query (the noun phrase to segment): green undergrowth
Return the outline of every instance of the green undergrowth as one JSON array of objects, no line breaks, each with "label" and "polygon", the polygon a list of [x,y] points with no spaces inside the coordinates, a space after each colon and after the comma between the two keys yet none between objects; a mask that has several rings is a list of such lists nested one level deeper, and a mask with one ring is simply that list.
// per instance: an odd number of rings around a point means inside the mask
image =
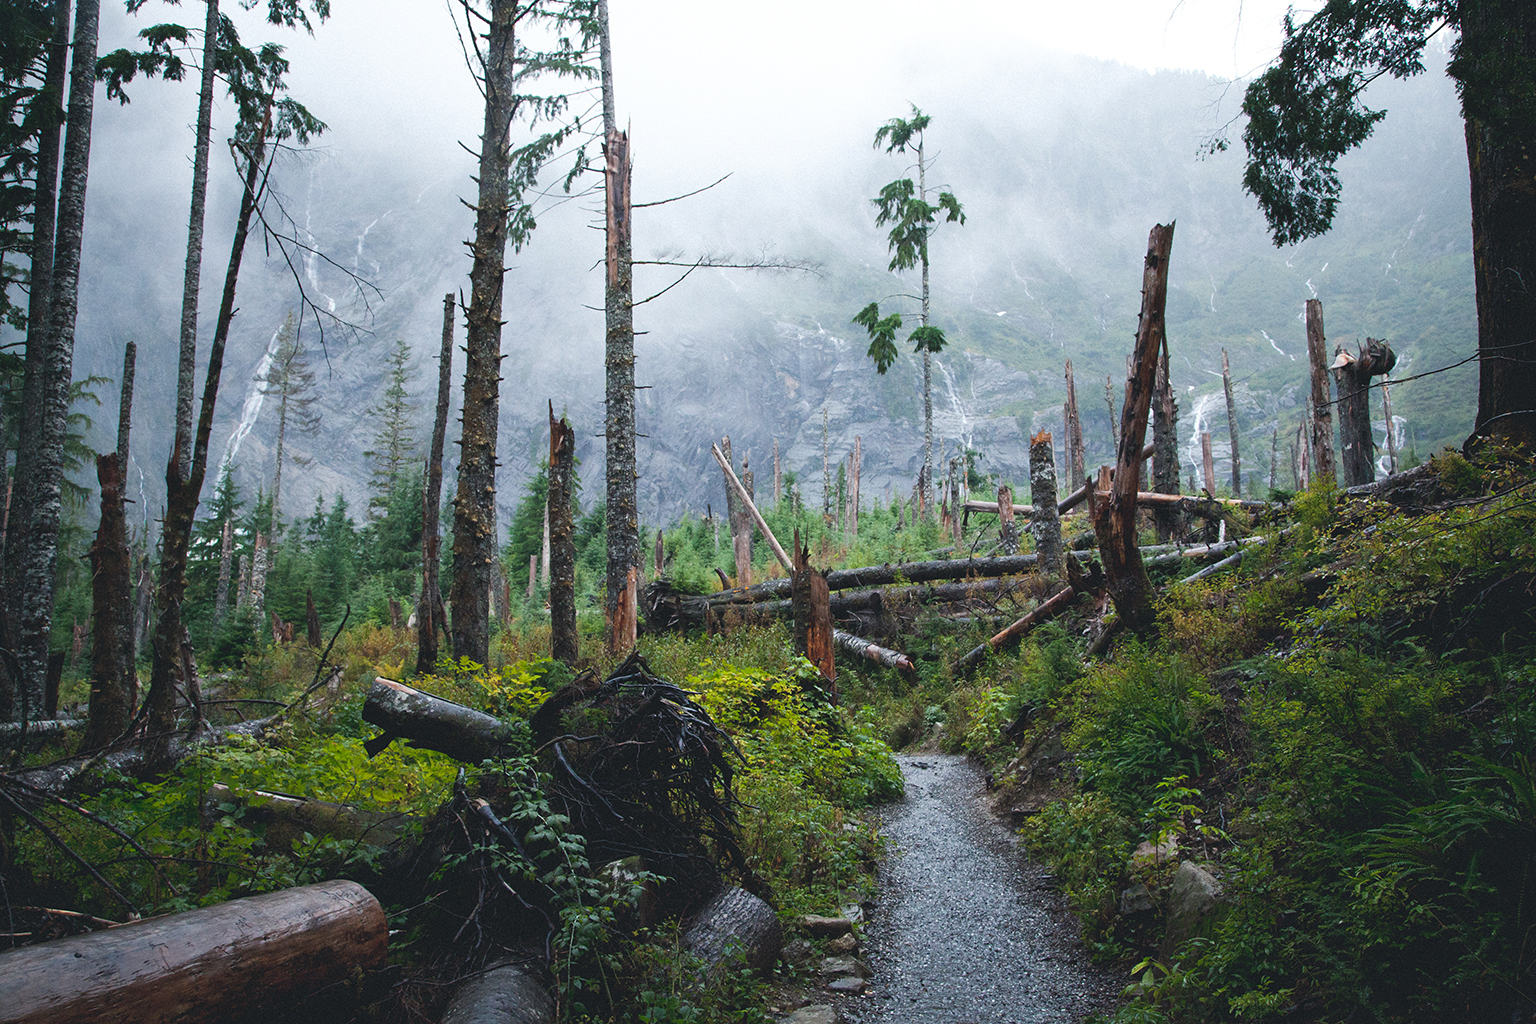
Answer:
[{"label": "green undergrowth", "polygon": [[[1536,470],[1529,459],[1497,451],[1471,462],[1449,453],[1433,460],[1444,501],[1413,513],[1320,490],[1299,495],[1285,534],[1245,560],[1241,571],[1162,591],[1156,630],[1141,638],[1122,638],[1105,658],[1085,661],[1072,621],[1034,636],[949,692],[949,739],[987,760],[1001,785],[1025,792],[1044,771],[1043,751],[1062,751],[1057,791],[1022,827],[1027,846],[1056,874],[1095,956],[1129,971],[1120,1021],[1308,1021],[1455,1022],[1529,1020],[1536,1009],[1536,772]],[[1173,879],[1185,861],[1218,879],[1223,896],[1193,924],[1173,927]]]}]

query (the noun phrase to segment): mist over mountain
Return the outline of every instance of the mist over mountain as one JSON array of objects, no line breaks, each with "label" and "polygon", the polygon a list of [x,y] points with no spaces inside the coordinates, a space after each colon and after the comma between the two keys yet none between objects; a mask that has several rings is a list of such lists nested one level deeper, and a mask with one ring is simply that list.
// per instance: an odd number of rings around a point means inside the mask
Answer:
[{"label": "mist over mountain", "polygon": [[[849,320],[866,302],[916,290],[916,274],[893,275],[870,199],[907,164],[870,147],[876,126],[916,103],[932,116],[933,182],[955,191],[968,222],[939,229],[932,242],[934,316],[950,345],[935,361],[935,431],[946,457],[964,446],[982,452],[982,471],[1026,481],[1028,431],[1052,429],[1060,452],[1064,359],[1073,360],[1091,465],[1110,458],[1106,376],[1117,408],[1140,301],[1141,262],[1149,227],[1176,218],[1167,319],[1187,476],[1198,459],[1198,429],[1211,429],[1220,463],[1229,456],[1220,398],[1220,349],[1227,348],[1237,383],[1244,467],[1267,484],[1272,430],[1280,430],[1281,465],[1307,389],[1303,301],[1320,297],[1332,341],[1386,336],[1400,355],[1396,377],[1447,364],[1476,350],[1466,157],[1455,95],[1438,68],[1410,82],[1378,82],[1368,101],[1391,112],[1371,140],[1343,162],[1344,198],[1332,233],[1296,246],[1273,248],[1254,202],[1241,191],[1242,155],[1235,115],[1242,87],[1193,72],[1157,72],[1043,50],[892,69],[883,96],[862,92],[797,138],[756,138],[751,117],[701,126],[689,145],[664,149],[635,110],[636,202],[660,200],[732,176],[695,198],[636,211],[636,259],[690,260],[708,254],[814,261],[817,273],[702,269],[636,311],[640,512],[652,526],[724,501],[708,444],[726,434],[750,458],[763,494],[775,440],[810,501],[820,501],[823,412],[834,464],[862,436],[865,496],[910,491],[922,458],[921,364],[908,350],[885,377],[866,359],[867,336]],[[284,469],[283,513],[291,519],[340,491],[360,510],[389,346],[405,338],[417,359],[418,439],[429,435],[444,293],[467,290],[473,158],[440,139],[425,150],[426,126],[365,136],[317,105],[336,130],[314,152],[283,157],[273,181],[298,247],[248,246],[214,434],[247,496],[271,482],[276,415],[256,384],[261,361],[301,291],[327,315],[302,325],[319,379],[320,433],[287,442],[313,464]],[[140,343],[131,493],[146,519],[160,507],[168,448],[186,211],[185,185],[164,156],[186,150],[192,91],[155,84],[126,108],[102,108],[95,138],[75,371],[117,377],[123,341]],[[504,525],[546,446],[546,402],[567,411],[578,432],[584,505],[603,495],[601,245],[596,196],[567,198],[554,187],[531,244],[508,257],[498,494]],[[1404,440],[1422,457],[1469,432],[1476,398],[1470,367],[1393,389]],[[231,172],[219,167],[210,204],[202,322],[212,324],[237,197]],[[637,300],[668,287],[679,268],[637,267]],[[1224,131],[1234,150],[1201,158],[1202,147]],[[455,130],[479,117],[473,108],[443,114]]]}]

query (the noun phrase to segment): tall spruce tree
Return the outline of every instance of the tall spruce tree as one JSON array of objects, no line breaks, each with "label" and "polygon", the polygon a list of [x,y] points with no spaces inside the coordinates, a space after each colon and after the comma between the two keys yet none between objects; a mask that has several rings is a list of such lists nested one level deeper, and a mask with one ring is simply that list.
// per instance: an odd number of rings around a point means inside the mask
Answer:
[{"label": "tall spruce tree", "polygon": [[[893,118],[875,132],[874,148],[884,146],[887,153],[914,153],[918,175],[916,183],[909,176],[888,183],[872,201],[878,211],[876,226],[892,225],[887,238],[891,258],[888,269],[893,272],[921,267],[921,284],[919,325],[907,338],[922,356],[924,417],[923,478],[925,508],[932,508],[931,489],[933,485],[932,356],[942,351],[946,344],[944,332],[930,321],[929,237],[941,214],[947,223],[966,221],[961,205],[953,193],[939,189],[935,202],[930,202],[927,175],[931,162],[924,152],[924,136],[932,118],[913,105],[911,119]],[[853,317],[853,322],[866,328],[871,339],[868,354],[883,375],[899,356],[894,340],[905,319],[900,312],[882,316],[878,302],[872,302]]]},{"label": "tall spruce tree", "polygon": [[385,515],[404,476],[419,461],[419,446],[415,439],[412,417],[420,405],[410,399],[407,385],[415,369],[411,364],[411,349],[403,339],[398,339],[386,360],[386,388],[381,402],[367,411],[379,421],[372,448],[364,453],[370,464],[368,518],[375,521]]},{"label": "tall spruce tree", "polygon": [[299,466],[308,466],[312,461],[311,457],[295,454],[289,445],[291,434],[314,436],[321,424],[321,416],[313,407],[319,397],[315,390],[316,378],[295,328],[295,318],[290,311],[276,339],[276,349],[262,385],[265,394],[277,398],[278,412],[272,497],[274,524],[281,525],[280,495],[283,465],[285,460]]}]

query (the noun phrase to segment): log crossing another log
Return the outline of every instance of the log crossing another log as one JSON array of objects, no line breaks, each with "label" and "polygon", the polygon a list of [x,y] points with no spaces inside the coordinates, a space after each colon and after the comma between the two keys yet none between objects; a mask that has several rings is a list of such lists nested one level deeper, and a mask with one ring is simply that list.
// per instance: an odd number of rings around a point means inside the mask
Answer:
[{"label": "log crossing another log", "polygon": [[243,899],[0,953],[0,1024],[59,1024],[88,1021],[92,1024],[188,1024],[262,1020],[348,981],[359,971],[382,966],[388,949],[388,924],[378,900],[355,882],[337,880]]}]

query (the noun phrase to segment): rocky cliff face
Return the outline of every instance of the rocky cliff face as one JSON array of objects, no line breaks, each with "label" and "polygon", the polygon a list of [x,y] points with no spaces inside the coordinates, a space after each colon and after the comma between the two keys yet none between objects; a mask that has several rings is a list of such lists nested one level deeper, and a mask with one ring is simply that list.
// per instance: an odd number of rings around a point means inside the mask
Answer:
[{"label": "rocky cliff face", "polygon": [[[934,312],[951,345],[934,363],[934,405],[940,469],[961,448],[982,452],[981,470],[1019,483],[1027,479],[1027,432],[1049,428],[1061,446],[1062,360],[1074,360],[1091,466],[1111,458],[1106,375],[1117,406],[1136,319],[1143,246],[1151,224],[1177,217],[1168,318],[1187,475],[1199,458],[1198,430],[1212,431],[1221,481],[1231,478],[1219,378],[1221,348],[1232,353],[1246,466],[1267,483],[1272,432],[1279,430],[1282,467],[1305,376],[1301,303],[1321,294],[1333,338],[1388,336],[1402,357],[1398,375],[1459,359],[1475,345],[1463,157],[1446,139],[1459,133],[1453,108],[1434,82],[1394,84],[1393,116],[1367,150],[1346,162],[1346,208],[1331,236],[1282,251],[1269,246],[1259,216],[1239,187],[1240,157],[1200,162],[1196,113],[1211,83],[1195,75],[1154,75],[1078,60],[1085,100],[1053,87],[1069,113],[1048,117],[1029,104],[988,113],[958,98],[946,116],[943,173],[967,206],[968,224],[934,238]],[[779,254],[819,259],[818,275],[702,270],[636,313],[641,516],[652,524],[723,505],[723,489],[708,446],[726,433],[757,474],[759,494],[771,487],[773,441],[810,502],[820,501],[823,413],[833,467],[862,438],[866,500],[910,493],[922,458],[920,362],[908,353],[882,378],[864,354],[868,342],[848,318],[865,303],[914,288],[891,274],[867,199],[898,169],[853,158],[782,170],[796,201],[761,217]],[[247,497],[271,481],[276,408],[261,398],[261,361],[286,313],[310,301],[302,332],[317,370],[322,429],[291,444],[311,465],[284,470],[284,514],[296,518],[338,492],[362,509],[387,349],[403,337],[415,353],[418,439],[430,432],[443,294],[465,287],[470,164],[461,156],[424,166],[412,153],[385,167],[353,160],[343,148],[279,167],[285,244],[250,245],[215,433]],[[546,401],[576,425],[584,505],[603,495],[600,237],[578,203],[546,213],[529,248],[508,258],[498,493],[506,522],[527,477],[547,451]],[[106,160],[93,184],[77,370],[115,376],[123,340],[138,339],[141,359],[134,450],[142,515],[159,507],[169,423],[184,200],[168,188],[147,194],[131,171]],[[1448,378],[1395,392],[1396,412],[1418,431],[1420,457],[1469,426],[1474,392]],[[766,200],[743,188],[670,208],[658,237],[694,237],[699,253],[719,246],[728,215]],[[206,280],[221,280],[232,198],[212,207]],[[107,153],[134,143],[127,127],[105,127],[99,144]],[[647,267],[636,297],[665,288],[670,270]],[[641,222],[636,253],[650,253]],[[215,300],[205,296],[205,333]]]}]

